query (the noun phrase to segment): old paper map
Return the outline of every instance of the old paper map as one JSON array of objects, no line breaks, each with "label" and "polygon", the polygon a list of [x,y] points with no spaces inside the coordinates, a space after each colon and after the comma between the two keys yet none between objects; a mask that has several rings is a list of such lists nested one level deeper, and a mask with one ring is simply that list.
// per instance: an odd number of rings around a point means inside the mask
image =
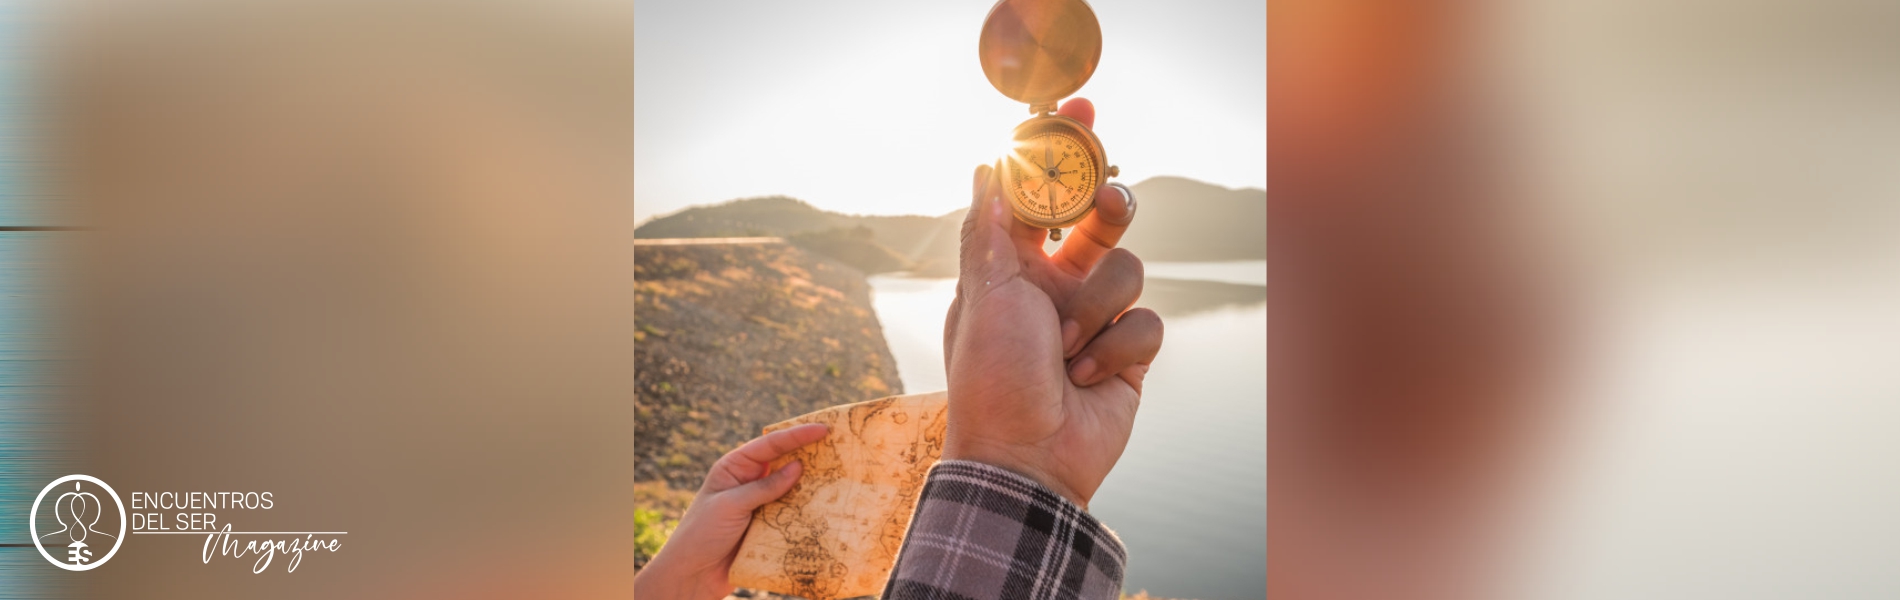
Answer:
[{"label": "old paper map", "polygon": [[927,470],[940,457],[946,428],[946,394],[939,393],[892,397],[829,408],[765,427],[767,433],[795,425],[817,422],[831,425],[827,437],[773,463],[774,469],[797,459],[804,463],[800,481],[784,497],[757,510],[729,574],[733,585],[822,600],[879,594],[894,563]]}]

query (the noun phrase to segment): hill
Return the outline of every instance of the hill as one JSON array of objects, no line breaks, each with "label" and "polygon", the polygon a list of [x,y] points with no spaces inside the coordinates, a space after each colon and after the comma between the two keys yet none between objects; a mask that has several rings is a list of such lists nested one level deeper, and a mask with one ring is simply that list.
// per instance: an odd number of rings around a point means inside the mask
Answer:
[{"label": "hill", "polygon": [[[693,207],[649,221],[636,229],[636,239],[782,236],[802,247],[870,274],[910,269],[920,257],[932,256],[942,251],[933,241],[943,228],[943,217],[909,216],[857,216],[821,210],[803,201],[783,196],[768,196]],[[950,233],[949,253],[954,258],[956,233],[954,229]]]},{"label": "hill", "polygon": [[850,228],[841,228],[794,234],[786,239],[797,246],[851,266],[868,275],[889,272],[910,270],[912,265],[910,260],[877,240],[872,229],[863,225]]},{"label": "hill", "polygon": [[1137,222],[1126,233],[1121,244],[1146,260],[1180,262],[1199,261],[1262,260],[1266,258],[1266,191],[1255,188],[1230,189],[1180,177],[1154,177],[1131,186],[1139,201]]},{"label": "hill", "polygon": [[[635,229],[637,238],[671,238],[777,236],[790,238],[801,246],[869,273],[909,269],[924,275],[954,275],[963,209],[938,217],[849,215],[822,210],[794,198],[774,196],[736,200],[714,205],[698,206],[652,220]],[[1230,189],[1180,177],[1155,177],[1130,186],[1140,200],[1140,217],[1121,243],[1148,261],[1184,261],[1261,260],[1265,259],[1265,191],[1256,188]],[[859,230],[869,230],[868,242]]]},{"label": "hill", "polygon": [[695,490],[714,459],[759,434],[762,426],[823,407],[903,393],[896,368],[871,305],[868,286],[862,273],[783,244],[711,244],[687,246],[638,246],[635,251],[636,395],[636,480],[666,480],[674,489]]}]

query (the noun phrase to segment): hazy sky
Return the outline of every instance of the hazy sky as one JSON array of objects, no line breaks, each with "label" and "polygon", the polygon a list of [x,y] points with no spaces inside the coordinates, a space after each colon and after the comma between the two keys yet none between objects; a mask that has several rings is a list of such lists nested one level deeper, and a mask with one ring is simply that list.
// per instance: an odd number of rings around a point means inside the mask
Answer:
[{"label": "hazy sky", "polygon": [[[861,214],[942,214],[967,205],[970,170],[1001,155],[1013,126],[1029,117],[1027,106],[1008,99],[988,85],[976,56],[979,31],[992,0],[795,2],[755,0],[643,0],[636,5],[636,215],[642,219],[694,205],[760,195],[787,194],[831,210]],[[1265,187],[1265,2],[1096,0],[1092,3],[1103,28],[1104,48],[1099,68],[1077,95],[1091,99],[1098,108],[1097,131],[1123,180],[1132,183],[1156,175],[1181,175],[1231,187]]]}]

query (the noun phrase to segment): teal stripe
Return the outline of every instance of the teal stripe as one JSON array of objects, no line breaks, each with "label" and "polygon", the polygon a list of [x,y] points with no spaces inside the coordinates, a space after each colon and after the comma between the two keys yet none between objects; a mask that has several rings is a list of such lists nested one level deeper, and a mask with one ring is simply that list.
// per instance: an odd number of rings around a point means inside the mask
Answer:
[{"label": "teal stripe", "polygon": [[[51,377],[56,371],[54,359],[46,355],[48,334],[44,317],[46,262],[43,255],[51,236],[74,234],[55,233],[0,233],[0,543],[32,543],[26,520],[34,498],[46,483],[61,475],[71,462],[56,454],[74,429],[70,414],[57,405]],[[59,575],[71,575],[46,563],[32,547],[0,547],[0,598],[58,598],[72,581]]]},{"label": "teal stripe", "polygon": [[[59,409],[51,379],[56,370],[49,352],[51,332],[46,314],[50,241],[73,233],[0,232],[0,544],[31,544],[27,520],[32,501],[44,485],[73,466],[60,452],[74,431],[70,413]],[[45,171],[33,167],[22,139],[26,126],[34,123],[24,102],[23,82],[30,76],[23,51],[26,3],[0,0],[0,226],[56,226],[47,196],[32,191],[31,174]],[[72,574],[48,565],[33,547],[0,547],[0,598],[52,598],[69,596],[74,591]]]}]

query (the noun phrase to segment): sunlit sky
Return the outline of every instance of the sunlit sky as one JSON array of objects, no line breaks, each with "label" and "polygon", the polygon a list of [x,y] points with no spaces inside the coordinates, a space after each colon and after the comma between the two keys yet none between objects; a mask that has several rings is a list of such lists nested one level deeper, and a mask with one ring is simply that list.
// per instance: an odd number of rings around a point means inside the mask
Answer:
[{"label": "sunlit sky", "polygon": [[[635,180],[636,216],[642,220],[693,205],[782,193],[823,208],[853,214],[943,214],[967,205],[971,169],[1000,155],[1014,126],[1029,117],[1027,106],[1004,97],[987,83],[977,58],[978,35],[992,0],[790,2],[758,0],[643,0],[636,5]],[[1103,26],[1104,49],[1098,70],[1077,95],[1094,101],[1098,111],[1096,129],[1123,181],[1133,183],[1155,175],[1181,175],[1229,187],[1266,186],[1265,2],[1097,0],[1091,3]]]}]

